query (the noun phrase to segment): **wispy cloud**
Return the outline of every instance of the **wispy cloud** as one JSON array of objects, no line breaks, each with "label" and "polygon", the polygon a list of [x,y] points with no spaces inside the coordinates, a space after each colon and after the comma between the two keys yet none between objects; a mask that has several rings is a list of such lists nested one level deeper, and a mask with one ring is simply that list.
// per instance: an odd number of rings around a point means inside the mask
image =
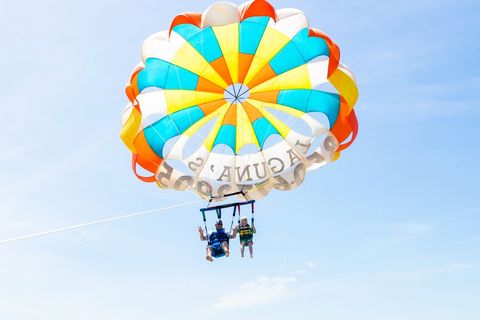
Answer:
[{"label": "wispy cloud", "polygon": [[83,165],[88,161],[93,161],[92,156],[106,144],[107,139],[87,143],[72,150],[68,153],[64,155],[55,162],[50,163],[44,167],[36,168],[34,165],[32,171],[9,184],[4,184],[0,185],[0,193],[16,191],[30,187],[33,185],[47,181],[53,176],[58,176],[65,175]]},{"label": "wispy cloud", "polygon": [[428,233],[433,230],[434,227],[433,224],[424,223],[412,222],[410,223],[405,223],[397,224],[395,227],[397,230],[408,234],[415,235],[422,235]]},{"label": "wispy cloud", "polygon": [[480,213],[480,208],[475,208],[471,207],[473,208],[468,208],[463,211],[466,213]]},{"label": "wispy cloud", "polygon": [[478,94],[480,86],[480,82],[478,77],[472,77],[456,80],[430,80],[426,83],[411,83],[405,80],[389,89],[377,93],[372,98],[368,109],[375,114],[383,118],[392,120],[396,117],[403,119],[423,120],[432,117],[442,117],[459,115],[463,115],[474,112],[478,104]]},{"label": "wispy cloud", "polygon": [[[389,251],[393,248],[398,248],[412,245],[414,243],[431,235],[434,231],[436,227],[435,223],[429,222],[408,221],[404,222],[397,222],[373,227],[379,236],[374,238],[369,237],[358,239],[357,243],[358,245],[356,252],[351,256],[357,259],[364,259],[378,254],[381,252]],[[378,238],[383,233],[383,238],[380,242]]]},{"label": "wispy cloud", "polygon": [[270,304],[286,298],[289,294],[291,285],[298,280],[294,277],[269,277],[263,276],[258,278],[255,280],[246,282],[240,286],[237,290],[230,293],[222,297],[215,303],[213,308],[217,310],[231,310],[258,305]]},{"label": "wispy cloud", "polygon": [[259,305],[263,305],[275,303],[288,297],[292,292],[293,285],[299,281],[303,275],[317,267],[318,263],[315,261],[309,260],[297,265],[291,266],[293,270],[286,275],[278,276],[260,276],[253,280],[242,283],[237,289],[221,297],[213,306],[209,311],[228,310],[232,310]]},{"label": "wispy cloud", "polygon": [[479,265],[474,263],[468,262],[457,262],[441,266],[434,267],[422,269],[396,274],[389,275],[385,277],[389,279],[410,280],[417,280],[435,276],[450,273],[463,271],[474,268]]},{"label": "wispy cloud", "polygon": [[310,270],[316,268],[318,264],[316,261],[304,261],[302,266],[301,266],[295,270],[290,273],[292,275],[301,275],[306,273]]}]

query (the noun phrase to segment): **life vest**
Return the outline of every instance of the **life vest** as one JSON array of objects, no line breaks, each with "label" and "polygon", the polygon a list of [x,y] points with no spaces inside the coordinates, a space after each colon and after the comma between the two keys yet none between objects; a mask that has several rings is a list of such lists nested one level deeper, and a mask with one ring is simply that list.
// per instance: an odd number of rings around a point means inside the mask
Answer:
[{"label": "life vest", "polygon": [[252,229],[248,223],[246,226],[244,226],[240,225],[239,229],[238,233],[239,231],[240,238],[251,238],[253,237],[253,233]]},{"label": "life vest", "polygon": [[229,238],[224,229],[220,229],[222,230],[217,230],[212,232],[209,237],[209,244],[211,245],[217,243],[221,243],[229,240]]}]

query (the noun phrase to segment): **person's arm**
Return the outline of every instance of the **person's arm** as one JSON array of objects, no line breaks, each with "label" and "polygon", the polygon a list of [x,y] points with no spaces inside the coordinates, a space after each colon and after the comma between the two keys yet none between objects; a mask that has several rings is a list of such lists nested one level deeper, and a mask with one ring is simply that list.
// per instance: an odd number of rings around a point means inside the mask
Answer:
[{"label": "person's arm", "polygon": [[238,226],[236,226],[233,230],[232,234],[228,237],[231,239],[237,238],[236,237],[236,236],[238,232]]},{"label": "person's arm", "polygon": [[201,242],[202,241],[206,241],[207,239],[205,235],[204,236],[203,228],[199,226],[198,229],[200,237]]},{"label": "person's arm", "polygon": [[254,233],[256,233],[256,229],[254,224],[252,222],[252,233],[256,234]]}]

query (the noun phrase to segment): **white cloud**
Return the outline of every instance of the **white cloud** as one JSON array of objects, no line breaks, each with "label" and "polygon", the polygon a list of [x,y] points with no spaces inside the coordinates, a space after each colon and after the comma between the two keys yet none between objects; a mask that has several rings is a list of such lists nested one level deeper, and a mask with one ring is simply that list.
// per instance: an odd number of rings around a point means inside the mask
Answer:
[{"label": "white cloud", "polygon": [[354,255],[356,259],[363,259],[391,249],[392,248],[399,248],[403,246],[409,245],[421,239],[429,236],[434,232],[436,225],[433,223],[410,221],[412,222],[400,222],[376,226],[377,230],[376,232],[383,233],[385,238],[381,241],[376,238],[369,238],[361,239],[358,243],[358,248]]},{"label": "white cloud", "polygon": [[433,229],[433,225],[431,224],[423,223],[411,222],[413,223],[408,223],[398,224],[395,229],[411,234],[418,235],[425,234],[429,232]]},{"label": "white cloud", "polygon": [[475,208],[471,207],[473,208],[468,208],[463,211],[466,213],[480,213],[480,208]]},{"label": "white cloud", "polygon": [[315,261],[306,261],[304,262],[306,267],[310,269],[314,268],[319,264]]},{"label": "white cloud", "polygon": [[268,277],[262,276],[255,280],[246,282],[239,287],[239,289],[228,294],[219,299],[214,305],[214,309],[219,310],[230,310],[259,305],[270,304],[285,298],[289,295],[292,283],[296,282],[296,278],[292,277]]},{"label": "white cloud", "polygon": [[302,275],[308,272],[308,270],[312,269],[317,267],[318,263],[315,261],[304,261],[302,267],[290,272],[291,275]]},{"label": "white cloud", "polygon": [[406,272],[398,274],[387,276],[387,278],[390,278],[404,280],[408,280],[410,279],[417,280],[430,277],[444,274],[449,273],[462,271],[470,269],[477,267],[477,264],[472,263],[468,262],[457,262],[446,265],[429,268],[421,269],[409,272]]}]

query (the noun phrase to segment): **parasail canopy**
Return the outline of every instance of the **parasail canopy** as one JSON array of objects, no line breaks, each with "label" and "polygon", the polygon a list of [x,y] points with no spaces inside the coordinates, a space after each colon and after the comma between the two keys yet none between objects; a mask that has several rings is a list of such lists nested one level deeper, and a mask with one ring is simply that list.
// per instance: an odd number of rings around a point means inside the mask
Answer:
[{"label": "parasail canopy", "polygon": [[[215,3],[202,13],[183,13],[173,19],[170,29],[150,36],[143,44],[141,61],[134,70],[126,89],[130,102],[123,112],[121,138],[132,153],[132,169],[140,180],[147,182],[156,182],[159,187],[180,190],[193,190],[206,199],[221,199],[222,195],[244,191],[249,199],[261,199],[273,189],[288,190],[299,186],[303,181],[307,171],[318,168],[337,159],[341,150],[346,149],[355,139],[358,127],[354,108],[358,95],[354,75],[340,60],[339,47],[322,32],[310,27],[304,13],[295,9],[275,9],[265,0],[254,0],[239,6],[224,2]],[[138,166],[143,167],[144,175],[137,172]]]}]

